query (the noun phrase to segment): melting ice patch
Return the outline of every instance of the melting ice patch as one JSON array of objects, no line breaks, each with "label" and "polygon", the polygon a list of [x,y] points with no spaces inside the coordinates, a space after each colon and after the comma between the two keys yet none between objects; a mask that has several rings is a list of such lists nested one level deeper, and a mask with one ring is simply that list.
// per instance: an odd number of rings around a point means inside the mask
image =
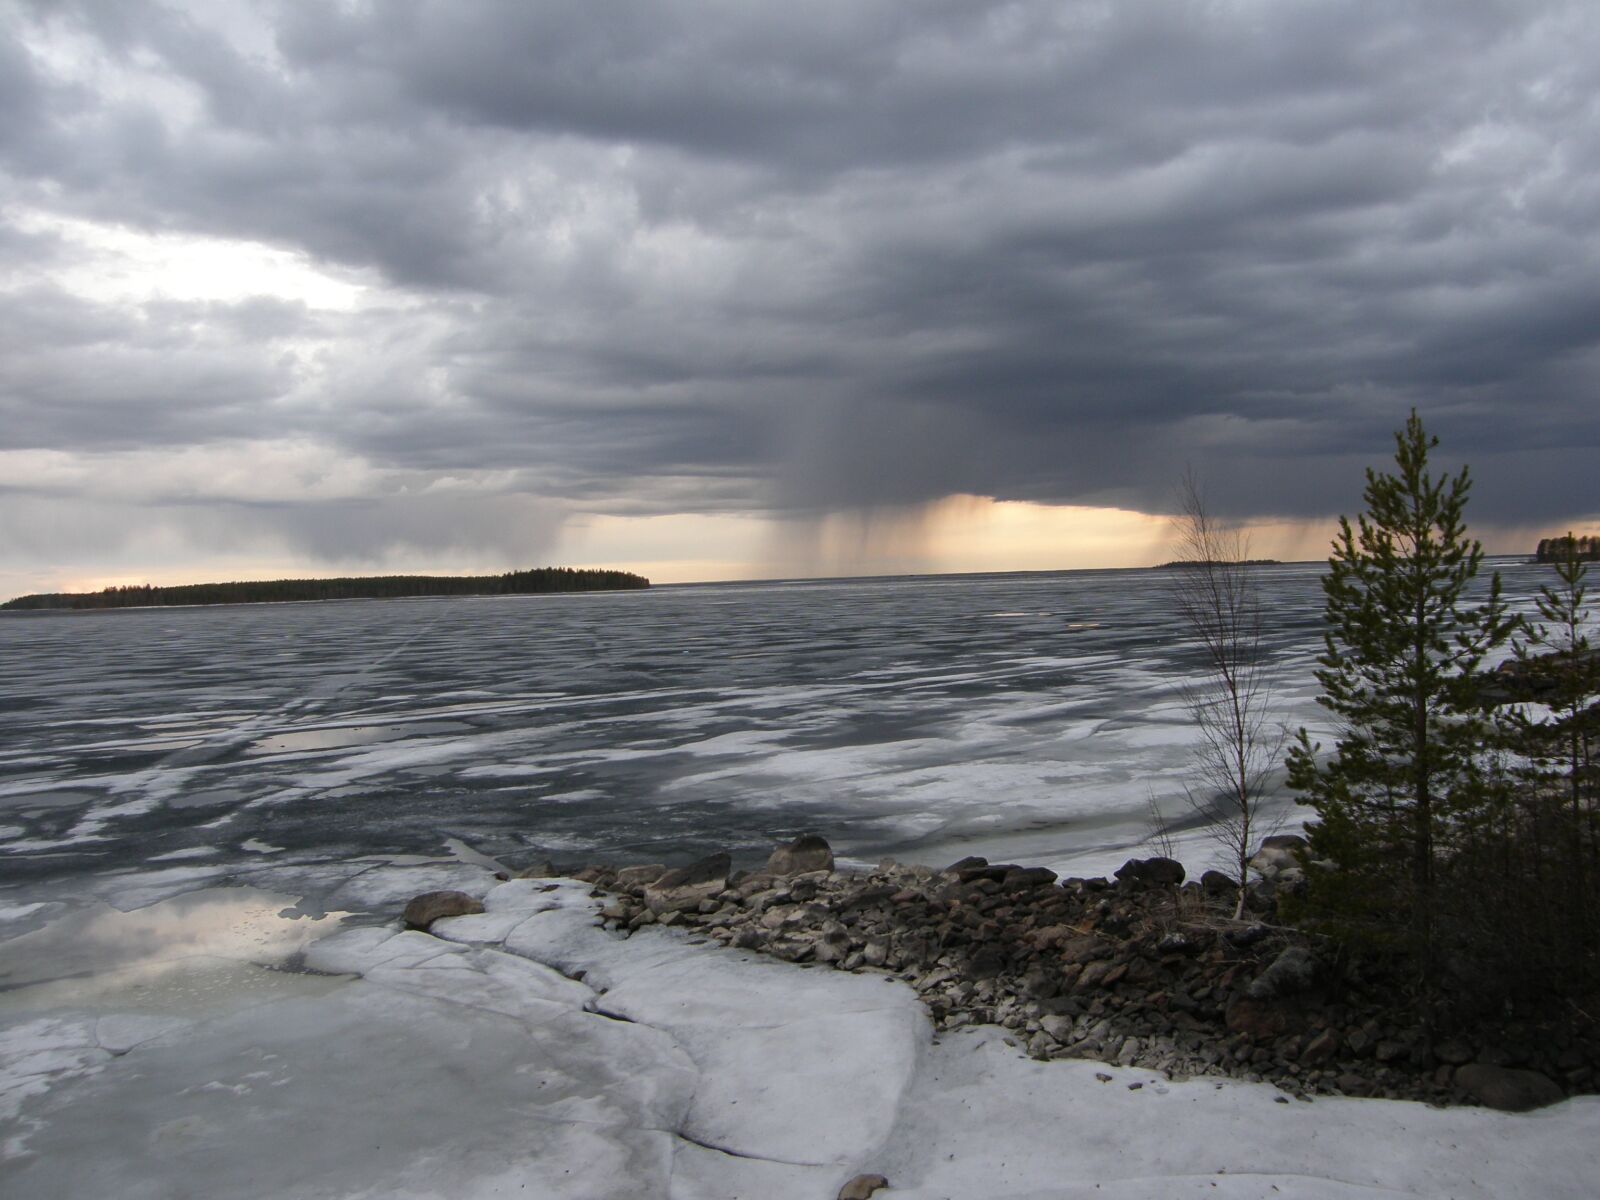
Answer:
[{"label": "melting ice patch", "polygon": [[[0,967],[0,985],[9,1007],[41,1007],[45,994],[81,996],[90,987],[119,995],[134,987],[150,990],[152,983],[177,970],[197,964],[241,963],[267,965],[279,963],[337,925],[337,917],[323,924],[317,920],[282,916],[296,898],[248,888],[219,888],[179,895],[128,912],[98,902],[5,943]],[[172,887],[170,880],[151,887]]]},{"label": "melting ice patch", "polygon": [[[99,901],[0,944],[0,1125],[12,1127],[0,1140],[0,1160],[35,1154],[31,1137],[53,1125],[47,1117],[64,1086],[98,1074],[115,1059],[148,1042],[292,992],[322,994],[328,982],[263,968],[280,964],[338,921],[288,920],[280,913],[294,898],[245,888],[232,888],[170,897],[144,908],[125,912]],[[106,1194],[123,1194],[114,1180],[106,1180]],[[146,886],[161,890],[163,883],[147,879]]]},{"label": "melting ice patch", "polygon": [[295,755],[310,752],[337,750],[413,737],[470,731],[473,727],[463,722],[431,720],[418,720],[399,723],[378,725],[362,724],[326,726],[308,729],[288,729],[275,732],[250,743],[243,751],[246,755],[259,756]]}]

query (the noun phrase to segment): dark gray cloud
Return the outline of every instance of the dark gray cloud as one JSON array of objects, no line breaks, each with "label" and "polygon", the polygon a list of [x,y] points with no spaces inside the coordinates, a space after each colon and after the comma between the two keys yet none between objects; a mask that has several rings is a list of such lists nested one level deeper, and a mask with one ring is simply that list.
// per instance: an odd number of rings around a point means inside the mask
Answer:
[{"label": "dark gray cloud", "polygon": [[[1187,461],[1229,513],[1313,517],[1353,506],[1363,464],[1387,454],[1389,433],[1415,405],[1480,479],[1477,517],[1507,524],[1561,520],[1600,509],[1581,463],[1600,445],[1600,121],[1600,25],[1582,2],[1074,4],[834,0],[790,8],[742,3],[545,5],[434,0],[192,5],[112,1],[0,5],[0,205],[0,259],[22,282],[0,293],[0,450],[81,452],[301,437],[407,479],[494,471],[504,495],[615,513],[752,510],[787,513],[919,503],[955,492],[1160,509]],[[352,307],[272,294],[213,297],[95,295],[82,229],[263,244],[365,295]],[[371,537],[395,540],[385,515]]]}]

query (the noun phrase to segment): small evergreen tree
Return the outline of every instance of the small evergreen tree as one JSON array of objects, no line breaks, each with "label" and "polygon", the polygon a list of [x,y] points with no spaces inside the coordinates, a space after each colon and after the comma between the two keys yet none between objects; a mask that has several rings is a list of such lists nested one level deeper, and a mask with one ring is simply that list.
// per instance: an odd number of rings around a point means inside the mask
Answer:
[{"label": "small evergreen tree", "polygon": [[1600,852],[1600,833],[1594,801],[1595,785],[1593,743],[1600,730],[1600,656],[1587,635],[1593,617],[1588,606],[1587,568],[1580,539],[1570,534],[1554,541],[1551,559],[1558,582],[1542,586],[1535,603],[1540,620],[1516,646],[1519,674],[1541,703],[1545,713],[1536,719],[1520,713],[1523,744],[1532,763],[1535,785],[1558,786],[1566,795],[1565,843],[1570,853],[1568,869],[1575,894],[1567,899],[1585,929],[1593,924],[1594,914],[1587,912],[1600,863],[1589,861]]},{"label": "small evergreen tree", "polygon": [[1589,642],[1586,576],[1580,540],[1551,539],[1560,555],[1552,558],[1557,582],[1543,587],[1534,601],[1539,618],[1515,646],[1516,658],[1505,665],[1485,694],[1501,703],[1506,787],[1486,792],[1489,801],[1453,859],[1442,904],[1449,921],[1450,943],[1484,986],[1472,990],[1483,1000],[1517,999],[1538,1003],[1553,996],[1578,993],[1600,981],[1600,948],[1596,938],[1600,899],[1600,847],[1596,840],[1591,741],[1600,712],[1600,666]]},{"label": "small evergreen tree", "polygon": [[1467,536],[1463,512],[1471,485],[1466,469],[1452,478],[1430,475],[1427,455],[1436,445],[1414,410],[1397,441],[1394,474],[1367,471],[1363,513],[1355,526],[1343,517],[1323,585],[1325,596],[1325,647],[1316,676],[1323,689],[1318,701],[1339,719],[1335,754],[1323,763],[1303,728],[1289,755],[1289,783],[1318,814],[1309,831],[1308,915],[1329,919],[1344,932],[1374,935],[1378,941],[1408,943],[1426,973],[1433,953],[1438,869],[1458,837],[1478,823],[1492,802],[1483,769],[1487,721],[1477,703],[1474,675],[1485,655],[1508,639],[1516,622],[1506,613],[1497,572],[1484,604],[1469,605],[1467,591],[1482,563],[1482,545]]}]

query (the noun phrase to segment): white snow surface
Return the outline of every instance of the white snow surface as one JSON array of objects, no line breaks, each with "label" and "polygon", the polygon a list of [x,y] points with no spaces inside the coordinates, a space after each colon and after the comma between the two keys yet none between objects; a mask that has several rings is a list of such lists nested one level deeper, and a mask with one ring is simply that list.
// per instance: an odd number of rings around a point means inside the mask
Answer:
[{"label": "white snow surface", "polygon": [[990,1200],[1078,1200],[1092,1196],[1129,1200],[1198,1196],[1259,1200],[1271,1197],[1341,1200],[1376,1197],[1477,1198],[1574,1198],[1595,1196],[1600,1097],[1573,1099],[1534,1114],[1512,1115],[1477,1109],[1436,1109],[1420,1103],[1339,1098],[1287,1102],[1271,1085],[1201,1079],[1170,1083],[1157,1074],[1080,1061],[1037,1062],[1022,1056],[993,1028],[950,1036],[934,1049],[901,1107],[895,1133],[873,1167],[896,1185],[884,1198],[986,1197]]},{"label": "white snow surface", "polygon": [[[369,924],[310,939],[303,920],[290,940],[314,974],[269,969],[261,903],[249,904],[252,954],[227,955],[217,917],[242,906],[194,902],[165,911],[209,913],[208,941],[189,938],[175,970],[199,971],[227,958],[226,985],[182,1004],[124,965],[79,993],[37,965],[58,936],[33,937],[18,984],[0,995],[0,1196],[440,1198],[523,1196],[552,1200],[829,1200],[857,1172],[886,1174],[891,1197],[1023,1200],[1287,1197],[1565,1198],[1594,1195],[1600,1098],[1581,1098],[1527,1116],[1369,1100],[1287,1101],[1268,1085],[1165,1080],[1147,1071],[1028,1059],[995,1028],[934,1037],[913,991],[893,978],[800,967],[724,949],[678,931],[646,929],[628,938],[600,929],[589,887],[570,880],[519,880],[494,886],[486,871],[475,880],[487,912],[437,923],[431,935]],[[399,895],[408,867],[373,872],[372,891]],[[439,884],[439,871],[416,867],[414,892]]]}]

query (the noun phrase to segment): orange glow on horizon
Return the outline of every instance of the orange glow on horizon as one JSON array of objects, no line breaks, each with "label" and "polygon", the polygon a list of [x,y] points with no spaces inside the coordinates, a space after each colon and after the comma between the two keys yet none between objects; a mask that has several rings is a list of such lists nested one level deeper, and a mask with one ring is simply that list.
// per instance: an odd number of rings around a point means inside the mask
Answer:
[{"label": "orange glow on horizon", "polygon": [[[169,586],[210,582],[401,574],[470,575],[549,565],[629,570],[662,584],[770,579],[1147,567],[1175,557],[1171,520],[1168,516],[1107,507],[1050,505],[960,494],[921,507],[830,514],[808,520],[775,518],[762,514],[582,515],[568,519],[553,545],[524,562],[498,563],[462,551],[441,561],[413,552],[377,561],[333,563],[286,555],[279,546],[261,554],[185,559],[178,546],[162,546],[169,560],[138,568],[86,569],[77,563],[44,570],[0,569],[0,598],[36,592],[88,592],[124,585]],[[1297,561],[1325,560],[1337,527],[1334,518],[1318,520],[1258,520],[1247,524],[1250,557]],[[1543,530],[1491,527],[1477,531],[1490,553],[1530,553]]]}]

